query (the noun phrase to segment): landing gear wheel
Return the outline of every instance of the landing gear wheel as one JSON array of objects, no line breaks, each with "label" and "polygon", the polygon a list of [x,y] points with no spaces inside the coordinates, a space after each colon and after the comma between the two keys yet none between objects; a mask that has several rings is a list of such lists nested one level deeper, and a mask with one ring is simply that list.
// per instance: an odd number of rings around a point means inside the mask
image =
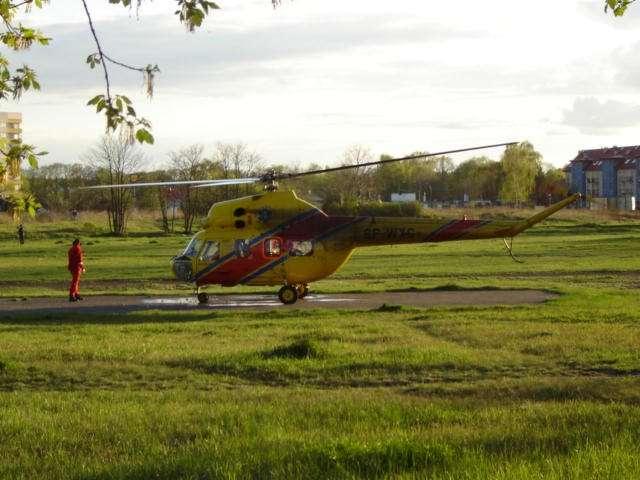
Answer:
[{"label": "landing gear wheel", "polygon": [[199,304],[207,304],[209,300],[209,298],[208,294],[204,292],[201,292],[197,294],[197,297]]},{"label": "landing gear wheel", "polygon": [[297,289],[290,285],[286,285],[281,288],[278,293],[278,297],[280,301],[284,304],[294,304],[298,300],[299,296]]},{"label": "landing gear wheel", "polygon": [[300,285],[297,285],[296,287],[299,299],[305,298],[309,293],[309,290],[308,285],[304,284]]}]

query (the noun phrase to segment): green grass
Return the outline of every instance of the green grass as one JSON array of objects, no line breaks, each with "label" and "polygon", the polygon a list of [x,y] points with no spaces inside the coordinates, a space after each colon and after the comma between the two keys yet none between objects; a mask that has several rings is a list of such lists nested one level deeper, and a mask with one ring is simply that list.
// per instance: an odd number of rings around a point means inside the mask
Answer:
[{"label": "green grass", "polygon": [[[562,293],[560,297],[541,305],[418,309],[391,305],[371,311],[343,311],[280,309],[272,311],[147,311],[117,314],[0,314],[0,478],[144,479],[153,478],[489,478],[496,479],[639,478],[640,466],[640,299],[636,291],[640,277],[640,222],[589,223],[564,220],[548,223],[515,240],[516,251],[526,264],[512,262],[498,241],[362,249],[338,275],[312,286],[324,292],[446,288],[546,288]],[[49,224],[30,224],[33,237],[21,248],[10,237],[10,225],[0,225],[0,296],[63,295],[68,276],[64,268],[68,235],[82,234],[87,252],[86,293],[190,293],[188,288],[171,284],[166,261],[186,242],[182,236],[146,236],[150,224],[138,224],[136,234],[121,240],[80,230],[60,234]]]},{"label": "green grass", "polygon": [[[563,220],[549,222],[517,237],[514,244],[515,254],[525,263],[516,263],[507,254],[501,240],[493,240],[436,244],[386,246],[359,250],[345,267],[330,278],[313,284],[314,291],[327,293],[439,288],[448,284],[464,288],[485,287],[534,287],[563,288],[570,286],[634,287],[640,285],[640,257],[636,253],[640,240],[640,221],[598,223]],[[174,283],[169,262],[172,257],[183,249],[189,238],[181,234],[163,235],[158,233],[153,221],[146,220],[132,226],[130,237],[111,238],[97,218],[91,217],[90,227],[81,222],[33,223],[27,225],[28,242],[20,248],[13,238],[13,225],[6,221],[0,225],[0,297],[58,296],[64,294],[68,286],[69,274],[66,269],[66,254],[71,241],[77,235],[83,239],[88,272],[83,276],[83,291],[98,294],[190,294],[192,286]],[[259,291],[275,292],[275,288],[237,287],[233,290],[211,286],[211,293]]]}]

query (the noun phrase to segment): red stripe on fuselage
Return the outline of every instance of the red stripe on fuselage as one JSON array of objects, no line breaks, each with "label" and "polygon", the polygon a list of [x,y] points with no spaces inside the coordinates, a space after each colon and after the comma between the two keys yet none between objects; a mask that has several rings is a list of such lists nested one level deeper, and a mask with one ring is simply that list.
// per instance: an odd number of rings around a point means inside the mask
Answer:
[{"label": "red stripe on fuselage", "polygon": [[486,222],[479,220],[460,220],[453,223],[437,233],[432,237],[428,238],[428,242],[437,242],[450,240],[454,240],[461,237],[469,231],[475,229]]},{"label": "red stripe on fuselage", "polygon": [[328,217],[321,212],[293,223],[285,225],[278,231],[274,232],[272,236],[264,238],[278,237],[283,240],[281,256],[277,257],[267,257],[264,253],[264,240],[251,247],[248,257],[240,258],[235,256],[222,264],[202,278],[197,283],[198,285],[211,284],[218,284],[226,286],[237,285],[243,278],[288,254],[291,245],[290,241],[306,241],[313,240],[324,232],[352,221],[354,217]]}]

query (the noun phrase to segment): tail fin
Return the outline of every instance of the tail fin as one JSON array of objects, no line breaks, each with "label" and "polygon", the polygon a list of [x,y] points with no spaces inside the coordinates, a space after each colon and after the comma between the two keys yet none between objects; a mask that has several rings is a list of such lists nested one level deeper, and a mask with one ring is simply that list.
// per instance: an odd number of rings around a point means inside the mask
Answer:
[{"label": "tail fin", "polygon": [[518,223],[511,229],[510,236],[515,236],[527,229],[540,222],[561,209],[581,198],[581,193],[577,193],[553,205],[528,219]]}]

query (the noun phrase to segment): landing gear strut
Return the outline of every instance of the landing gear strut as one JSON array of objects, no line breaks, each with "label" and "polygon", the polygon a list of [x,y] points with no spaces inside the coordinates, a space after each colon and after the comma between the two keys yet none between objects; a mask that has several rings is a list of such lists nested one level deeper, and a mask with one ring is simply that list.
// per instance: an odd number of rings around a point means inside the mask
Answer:
[{"label": "landing gear strut", "polygon": [[309,289],[307,284],[300,284],[302,285],[297,285],[296,287],[298,294],[298,298],[301,299],[306,297],[309,293]]}]

